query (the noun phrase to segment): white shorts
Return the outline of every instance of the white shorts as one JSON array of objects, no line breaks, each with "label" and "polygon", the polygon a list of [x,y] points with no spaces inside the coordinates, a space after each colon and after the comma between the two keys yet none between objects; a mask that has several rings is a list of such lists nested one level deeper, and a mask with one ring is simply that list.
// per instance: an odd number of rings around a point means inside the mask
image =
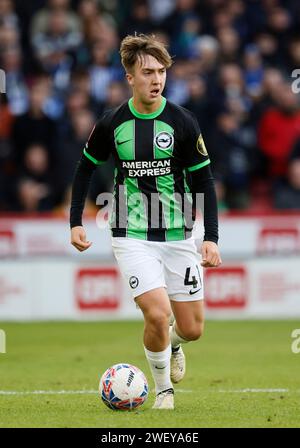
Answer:
[{"label": "white shorts", "polygon": [[193,238],[178,241],[166,242],[147,241],[131,238],[112,237],[112,248],[122,274],[125,278],[134,298],[146,292],[156,288],[162,287],[166,288],[170,299],[176,301],[189,301],[202,300],[204,296],[203,291],[203,269],[200,264],[201,256],[197,251],[195,243]]}]

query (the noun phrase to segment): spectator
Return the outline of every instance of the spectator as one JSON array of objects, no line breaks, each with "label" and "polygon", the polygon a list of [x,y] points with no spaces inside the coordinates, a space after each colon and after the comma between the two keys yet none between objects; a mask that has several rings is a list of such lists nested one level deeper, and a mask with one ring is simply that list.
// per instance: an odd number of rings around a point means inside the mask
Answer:
[{"label": "spectator", "polygon": [[56,125],[54,121],[45,114],[44,109],[48,95],[49,97],[49,82],[48,78],[43,77],[36,79],[31,88],[29,102],[29,108],[27,112],[17,117],[14,123],[12,131],[12,139],[15,159],[18,164],[22,160],[25,150],[29,145],[35,142],[38,142],[46,146],[52,160],[54,158],[56,142]]},{"label": "spectator", "polygon": [[0,0],[0,26],[3,26],[2,25],[16,29],[18,28],[19,21],[17,16],[14,10],[14,5],[12,0]]},{"label": "spectator", "polygon": [[87,95],[89,96],[91,88],[90,85],[90,77],[88,71],[84,69],[78,69],[71,73],[71,85],[73,90],[78,90],[82,91]]},{"label": "spectator", "polygon": [[258,49],[254,44],[246,46],[244,53],[244,77],[246,90],[250,97],[254,98],[260,96],[262,93],[262,85],[264,74],[264,69],[262,59]]},{"label": "spectator", "polygon": [[295,158],[289,162],[287,173],[286,177],[277,184],[275,188],[274,199],[274,204],[275,208],[280,209],[287,209],[300,210],[300,158]]},{"label": "spectator", "polygon": [[240,46],[241,42],[238,33],[231,27],[223,27],[218,30],[217,35],[220,47],[220,53],[221,61],[228,63],[232,62],[234,63],[238,62],[240,53]]},{"label": "spectator", "polygon": [[229,14],[227,8],[223,4],[215,10],[212,16],[212,34],[217,35],[219,30],[224,28],[225,29],[231,28],[233,25],[233,18],[231,14]]},{"label": "spectator", "polygon": [[182,26],[181,30],[178,34],[173,40],[172,51],[178,59],[190,59],[194,57],[194,50],[195,44],[201,31],[201,24],[200,20],[197,15],[191,13],[185,17],[185,18],[182,22]]},{"label": "spectator", "polygon": [[234,63],[227,63],[220,66],[219,71],[218,83],[214,89],[210,88],[211,94],[211,101],[214,114],[217,115],[224,107],[230,110],[237,115],[237,119],[239,120],[241,115],[247,114],[251,107],[251,101],[245,89],[245,84],[242,71],[238,64]]},{"label": "spectator", "polygon": [[66,29],[68,33],[79,33],[81,30],[81,24],[77,14],[70,9],[70,0],[48,0],[46,7],[40,10],[33,16],[31,24],[31,40],[35,42],[37,35],[45,35],[49,30],[50,17],[54,12],[63,13],[66,17]]},{"label": "spectator", "polygon": [[[7,103],[5,95],[0,94],[0,99],[0,164],[2,169],[4,163],[11,155],[11,146],[10,137],[14,120],[14,116],[13,116],[9,107]],[[1,176],[1,168],[0,170],[0,178]]]},{"label": "spectator", "polygon": [[268,162],[268,173],[271,177],[275,178],[279,176],[283,176],[287,174],[287,166],[289,157],[293,147],[297,139],[300,135],[300,111],[297,96],[293,93],[289,84],[284,84],[281,88],[274,93],[275,106],[268,109],[263,115],[259,124],[258,135],[258,141],[260,149],[266,157]]},{"label": "spectator", "polygon": [[[262,184],[268,189],[272,178],[276,194],[290,186],[290,162],[300,158],[300,137],[297,95],[291,92],[291,71],[300,65],[300,6],[297,0],[227,0],[175,0],[33,0],[29,2],[0,0],[0,67],[6,71],[7,103],[0,105],[0,170],[1,208],[35,209],[44,208],[45,200],[37,201],[36,189],[31,177],[18,177],[21,190],[22,204],[13,205],[6,188],[14,176],[24,174],[23,159],[28,147],[34,144],[41,145],[47,153],[48,163],[52,170],[60,161],[65,171],[65,181],[61,190],[67,188],[76,154],[80,153],[91,124],[91,117],[98,118],[104,109],[114,107],[129,97],[118,53],[120,38],[131,32],[153,32],[168,45],[176,63],[171,68],[165,92],[167,98],[193,111],[198,118],[211,158],[220,193],[219,203],[236,208],[245,208],[250,201],[249,194],[255,194],[254,186]],[[98,190],[109,190],[104,172],[100,167],[94,179],[91,196],[94,202]],[[32,192],[34,205],[28,203]],[[108,163],[108,170],[113,169]]]},{"label": "spectator", "polygon": [[300,67],[300,36],[294,36],[290,41],[288,47],[288,51],[287,72],[290,77],[291,72],[295,69],[296,69]]},{"label": "spectator", "polygon": [[[59,165],[61,173],[63,173],[64,185],[64,191],[68,188],[71,183],[76,165],[77,161],[78,161],[95,122],[95,118],[91,112],[87,109],[83,109],[73,114],[71,118],[71,132],[68,138],[65,139],[59,155]],[[95,203],[97,195],[103,192],[111,191],[111,180],[113,177],[113,166],[111,161],[104,167],[98,167],[97,171],[94,174],[89,193],[89,196]]]},{"label": "spectator", "polygon": [[95,116],[87,109],[80,109],[73,112],[70,117],[71,125],[69,133],[65,137],[61,146],[58,158],[60,168],[64,175],[65,188],[71,183],[76,164],[80,157],[84,148],[86,142],[92,130],[95,120]]},{"label": "spectator", "polygon": [[189,97],[187,102],[183,104],[184,107],[193,112],[196,116],[202,131],[202,132],[207,130],[209,126],[210,117],[210,113],[208,100],[207,89],[204,79],[200,77],[195,75],[188,80],[188,95]]},{"label": "spectator", "polygon": [[82,37],[80,32],[76,31],[72,31],[68,29],[67,14],[65,10],[54,10],[49,13],[48,20],[48,25],[45,32],[38,33],[32,38],[32,43],[35,54],[41,65],[44,70],[51,75],[53,79],[54,87],[59,94],[61,94],[69,87],[71,69],[75,58],[75,52],[81,41]]},{"label": "spectator", "polygon": [[253,106],[250,112],[251,117],[251,121],[255,130],[260,122],[262,116],[267,109],[274,106],[274,99],[276,96],[276,92],[283,87],[284,83],[284,79],[282,73],[278,69],[272,68],[268,68],[264,70],[262,85],[258,96],[252,96]]},{"label": "spectator", "polygon": [[108,87],[106,103],[104,105],[103,110],[107,109],[111,109],[117,107],[127,99],[129,99],[130,93],[128,89],[128,87],[124,82],[116,81],[112,81]]},{"label": "spectator", "polygon": [[80,112],[83,110],[92,110],[90,102],[90,97],[85,91],[78,88],[73,88],[69,93],[66,101],[64,113],[62,117],[58,120],[57,125],[59,136],[59,141],[63,142],[69,137],[72,132],[71,117],[75,114]]},{"label": "spectator", "polygon": [[156,26],[161,24],[161,23],[165,18],[173,13],[175,6],[175,2],[172,0],[148,0],[150,16],[152,20],[155,24]]},{"label": "spectator", "polygon": [[[71,201],[72,189],[71,185],[66,189],[61,202],[53,209],[53,215],[59,217],[68,218],[69,217]],[[87,197],[83,213],[83,219],[87,218],[88,217],[92,218],[91,217],[95,218],[99,209],[96,205],[94,201]]]},{"label": "spectator", "polygon": [[262,57],[264,64],[269,67],[273,66],[274,68],[278,67],[283,64],[283,58],[280,52],[279,47],[278,41],[275,36],[267,32],[263,31],[259,33],[254,37],[254,42],[257,46]]},{"label": "spectator", "polygon": [[300,138],[298,139],[297,139],[293,149],[291,152],[290,157],[290,161],[294,159],[300,159]]},{"label": "spectator", "polygon": [[12,127],[14,119],[14,117],[11,112],[11,110],[8,104],[4,95],[0,95],[0,140],[8,140],[11,134]]},{"label": "spectator", "polygon": [[181,105],[188,101],[189,97],[187,77],[188,74],[186,61],[182,60],[177,60],[170,70],[170,73],[168,78],[167,87],[167,95],[169,100],[176,103]]},{"label": "spectator", "polygon": [[228,14],[231,18],[232,26],[239,36],[241,42],[245,42],[249,37],[250,32],[251,28],[248,23],[246,9],[246,2],[239,0],[231,0],[226,4]]},{"label": "spectator", "polygon": [[116,32],[117,26],[116,22],[112,15],[102,10],[99,5],[99,1],[95,0],[80,0],[78,7],[78,12],[82,25],[84,39],[76,53],[77,61],[80,66],[85,67],[91,63],[91,48],[98,41],[103,43],[111,54],[117,51],[117,36]]},{"label": "spectator", "polygon": [[11,129],[13,124],[14,118],[12,114],[6,101],[6,96],[2,94],[0,96],[0,210],[7,208],[7,187],[8,179],[10,172],[12,168],[11,163],[11,144],[9,138],[11,134]]},{"label": "spectator", "polygon": [[238,120],[234,113],[224,110],[217,116],[217,125],[210,149],[210,153],[212,164],[213,172],[216,178],[220,180],[223,188],[225,187],[225,201],[229,208],[236,209],[245,209],[249,204],[250,199],[249,195],[249,191],[251,167],[251,146],[248,146],[247,142],[244,138],[244,129],[242,124]]},{"label": "spectator", "polygon": [[289,31],[292,25],[292,18],[288,10],[279,6],[271,7],[269,12],[267,15],[267,26],[270,31],[278,40],[279,47],[284,52],[287,41]]},{"label": "spectator", "polygon": [[85,38],[88,45],[92,47],[95,43],[99,42],[104,45],[108,52],[111,54],[118,51],[118,38],[116,22],[114,21],[113,17],[106,13],[99,12],[97,16],[87,22]]},{"label": "spectator", "polygon": [[199,21],[200,18],[197,12],[196,5],[196,0],[176,0],[176,6],[172,13],[162,22],[161,26],[170,36],[172,41],[183,31],[184,25],[187,19],[191,17],[198,17]]},{"label": "spectator", "polygon": [[20,40],[20,36],[18,30],[18,29],[6,24],[5,23],[1,25],[1,19],[0,21],[0,53],[4,52],[3,51],[18,47],[19,47]]},{"label": "spectator", "polygon": [[82,0],[79,2],[78,9],[78,14],[83,25],[84,30],[85,26],[97,16],[98,16],[99,12],[98,4],[96,0]]},{"label": "spectator", "polygon": [[51,167],[46,147],[40,144],[31,144],[25,151],[21,166],[13,184],[12,196],[17,210],[29,212],[42,211],[51,211],[57,203],[62,193],[60,180]]},{"label": "spectator", "polygon": [[21,50],[18,46],[14,46],[6,49],[2,52],[2,56],[1,60],[2,62],[1,66],[5,73],[6,77],[6,83],[7,97],[9,105],[11,112],[15,115],[20,115],[25,113],[28,108],[28,91],[24,75],[22,69],[22,61]]},{"label": "spectator", "polygon": [[150,12],[149,7],[147,0],[134,0],[132,5],[132,9],[130,14],[123,26],[121,33],[121,37],[125,37],[127,34],[142,33],[147,34],[152,32],[155,27],[151,20]]},{"label": "spectator", "polygon": [[95,19],[99,14],[98,5],[96,0],[81,0],[78,6],[78,14],[81,21],[83,37],[82,41],[76,52],[76,64],[82,67],[86,67],[90,62],[90,47],[91,43],[89,40],[89,30]]},{"label": "spectator", "polygon": [[207,74],[209,75],[215,71],[219,56],[219,44],[216,38],[212,36],[206,35],[201,35],[194,43],[194,53],[195,57],[199,59],[202,74]]},{"label": "spectator", "polygon": [[107,98],[107,90],[109,85],[114,77],[114,69],[110,66],[109,59],[110,55],[108,50],[103,43],[98,42],[94,44],[92,51],[92,63],[89,70],[90,79],[91,95],[94,100],[98,103],[104,103]]}]

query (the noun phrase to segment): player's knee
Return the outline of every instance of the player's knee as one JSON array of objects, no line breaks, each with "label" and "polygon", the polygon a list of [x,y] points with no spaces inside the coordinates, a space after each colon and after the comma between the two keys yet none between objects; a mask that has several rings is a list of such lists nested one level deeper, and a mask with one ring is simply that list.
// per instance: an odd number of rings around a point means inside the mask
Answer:
[{"label": "player's knee", "polygon": [[145,319],[147,324],[158,329],[169,327],[169,321],[171,313],[171,311],[167,309],[165,310],[158,310],[154,309],[156,310],[151,310],[145,315]]},{"label": "player's knee", "polygon": [[191,326],[184,331],[184,333],[183,337],[189,341],[195,341],[199,339],[203,334],[203,325],[193,325],[195,326]]}]

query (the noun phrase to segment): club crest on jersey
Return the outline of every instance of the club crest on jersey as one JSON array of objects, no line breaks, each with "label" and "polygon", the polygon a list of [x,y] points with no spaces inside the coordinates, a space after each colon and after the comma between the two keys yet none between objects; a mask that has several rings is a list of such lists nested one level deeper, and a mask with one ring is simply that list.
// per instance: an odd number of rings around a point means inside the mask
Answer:
[{"label": "club crest on jersey", "polygon": [[164,131],[162,131],[157,134],[156,135],[154,141],[155,141],[155,145],[162,150],[166,150],[171,148],[174,142],[174,138],[172,134],[171,133]]},{"label": "club crest on jersey", "polygon": [[204,156],[208,156],[208,153],[206,149],[202,135],[200,134],[197,141],[196,146],[197,150],[200,154]]}]

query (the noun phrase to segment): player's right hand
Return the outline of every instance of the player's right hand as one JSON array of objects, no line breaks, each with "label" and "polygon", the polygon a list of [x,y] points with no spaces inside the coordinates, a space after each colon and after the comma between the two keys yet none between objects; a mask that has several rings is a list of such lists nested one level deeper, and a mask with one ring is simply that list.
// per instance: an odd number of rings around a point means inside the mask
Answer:
[{"label": "player's right hand", "polygon": [[76,226],[71,229],[71,243],[74,247],[80,251],[84,251],[88,249],[92,244],[92,242],[86,241],[86,234],[84,228],[81,226]]}]

